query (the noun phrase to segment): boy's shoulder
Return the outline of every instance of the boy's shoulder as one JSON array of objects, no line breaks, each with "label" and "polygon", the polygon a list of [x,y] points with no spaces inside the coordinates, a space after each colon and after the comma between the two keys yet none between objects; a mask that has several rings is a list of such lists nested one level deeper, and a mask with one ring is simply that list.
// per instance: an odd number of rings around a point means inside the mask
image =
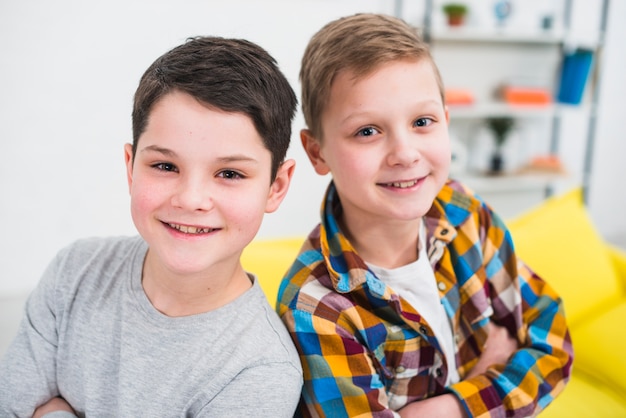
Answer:
[{"label": "boy's shoulder", "polygon": [[430,210],[425,216],[427,218],[436,219],[444,218],[454,227],[464,224],[469,219],[473,217],[480,222],[481,219],[492,218],[495,214],[492,208],[471,188],[462,182],[452,179],[448,179],[435,198],[432,206]]},{"label": "boy's shoulder", "polygon": [[111,271],[119,271],[136,267],[141,268],[141,263],[147,249],[147,245],[140,236],[118,236],[114,237],[92,237],[79,239],[71,243],[60,250],[51,264],[53,268],[55,280],[59,281],[67,286],[76,286],[85,279],[94,276],[101,277]]},{"label": "boy's shoulder", "polygon": [[91,237],[81,238],[74,241],[67,245],[58,252],[59,256],[67,257],[70,256],[86,256],[98,253],[109,253],[113,254],[120,253],[124,253],[145,243],[140,236],[121,236],[99,237]]},{"label": "boy's shoulder", "polygon": [[471,188],[464,183],[455,179],[448,179],[442,188],[435,197],[435,202],[437,202],[443,206],[456,206],[471,211],[478,210],[484,203],[480,196]]},{"label": "boy's shoulder", "polygon": [[[256,361],[273,363],[274,362],[284,362],[299,365],[298,357],[289,335],[278,315],[270,305],[257,280],[255,282],[250,290],[233,302],[235,309],[228,309],[226,315],[237,316],[246,323],[239,321],[228,328],[234,333],[239,341],[236,349],[246,354],[245,357],[255,357]],[[229,318],[224,317],[224,322],[228,324]]]}]

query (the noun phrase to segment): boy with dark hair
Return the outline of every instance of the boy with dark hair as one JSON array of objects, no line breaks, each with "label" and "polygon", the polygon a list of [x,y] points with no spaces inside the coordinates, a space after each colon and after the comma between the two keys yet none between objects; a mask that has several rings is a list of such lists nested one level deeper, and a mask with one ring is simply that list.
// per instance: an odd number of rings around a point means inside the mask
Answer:
[{"label": "boy with dark hair", "polygon": [[276,210],[287,192],[295,162],[285,159],[296,103],[296,95],[268,52],[245,40],[202,37],[191,39],[158,58],[145,72],[136,91],[133,112],[133,144],[124,145],[133,220],[140,236],[84,239],[62,250],[48,267],[41,281],[29,299],[19,333],[0,364],[0,416],[31,417],[53,412],[55,416],[244,416],[291,417],[299,399],[302,376],[298,356],[280,320],[268,304],[255,276],[244,271],[239,260],[243,249],[256,235],[264,214]]},{"label": "boy with dark hair", "polygon": [[447,178],[451,155],[443,83],[426,45],[409,25],[399,19],[383,15],[361,14],[332,21],[313,36],[304,54],[301,71],[302,107],[308,128],[301,132],[301,141],[317,174],[333,174],[321,210],[321,223],[310,234],[280,288],[277,308],[299,351],[304,370],[303,413],[313,416],[527,417],[540,412],[563,389],[572,368],[572,347],[560,297],[515,255],[512,240],[504,223],[487,205],[463,185]]}]

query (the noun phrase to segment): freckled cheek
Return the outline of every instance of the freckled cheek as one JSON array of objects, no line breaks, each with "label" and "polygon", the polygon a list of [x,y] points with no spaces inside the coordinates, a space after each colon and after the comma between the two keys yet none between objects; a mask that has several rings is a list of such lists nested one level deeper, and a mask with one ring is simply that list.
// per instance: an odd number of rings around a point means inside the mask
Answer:
[{"label": "freckled cheek", "polygon": [[451,149],[449,141],[442,141],[437,143],[433,143],[431,147],[425,149],[424,154],[435,164],[439,166],[445,166],[449,165],[451,157]]},{"label": "freckled cheek", "polygon": [[131,200],[130,204],[131,208],[131,217],[138,231],[143,235],[147,231],[146,226],[150,217],[150,209],[146,202],[142,197],[143,196],[136,194],[131,194]]},{"label": "freckled cheek", "polygon": [[441,159],[441,164],[446,167],[446,168],[450,166],[451,162],[451,157],[452,153],[450,143],[449,145],[449,141],[444,148],[440,153]]},{"label": "freckled cheek", "polygon": [[451,154],[448,152],[441,152],[443,153],[439,153],[439,155],[437,159],[437,163],[439,167],[447,169],[450,166],[451,162]]},{"label": "freckled cheek", "polygon": [[248,224],[263,215],[266,202],[266,196],[255,190],[249,190],[243,193],[224,194],[220,199],[214,198],[214,204],[219,207],[224,216],[229,218],[238,224]]},{"label": "freckled cheek", "polygon": [[153,210],[163,202],[163,197],[158,188],[134,188],[131,192],[131,208],[133,215],[145,214]]},{"label": "freckled cheek", "polygon": [[360,154],[347,152],[342,154],[338,154],[336,158],[332,162],[331,167],[330,167],[334,177],[348,177],[353,179],[361,175],[365,176],[374,169],[380,159],[381,154],[361,153]]},{"label": "freckled cheek", "polygon": [[449,146],[445,147],[440,147],[436,152],[431,155],[431,164],[433,168],[437,174],[438,182],[442,185],[449,176],[450,175],[451,155],[451,151]]}]

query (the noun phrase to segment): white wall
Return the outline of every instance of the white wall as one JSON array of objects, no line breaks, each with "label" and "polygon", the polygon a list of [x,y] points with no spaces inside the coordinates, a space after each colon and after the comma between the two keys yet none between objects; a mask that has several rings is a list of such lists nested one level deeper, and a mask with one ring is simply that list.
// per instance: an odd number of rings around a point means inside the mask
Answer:
[{"label": "white wall", "polygon": [[[130,217],[123,161],[123,143],[132,141],[130,118],[133,94],[142,73],[157,57],[189,36],[210,35],[246,38],[263,46],[275,57],[294,88],[299,92],[298,75],[300,58],[308,40],[322,25],[337,17],[361,11],[394,12],[391,0],[242,0],[222,1],[200,0],[171,1],[163,0],[112,0],[105,2],[87,2],[80,0],[0,1],[0,50],[3,58],[0,67],[0,145],[0,218],[4,225],[0,248],[0,294],[18,292],[32,287],[58,249],[77,238],[85,236],[135,233]],[[279,212],[267,216],[259,236],[304,234],[317,222],[320,197],[328,180],[315,175],[301,150],[297,133],[304,123],[298,114],[289,155],[298,161],[297,173],[290,193]]]},{"label": "white wall", "polygon": [[[0,244],[0,295],[23,292],[33,287],[46,265],[59,248],[80,237],[95,235],[134,234],[134,229],[130,220],[122,148],[131,138],[130,118],[132,97],[140,76],[153,59],[191,35],[215,35],[247,38],[265,47],[277,60],[295,89],[299,92],[297,77],[300,57],[310,36],[324,24],[337,17],[361,11],[394,12],[394,0],[187,0],[183,1],[149,0],[111,0],[104,2],[30,0],[0,2],[0,50],[2,54],[0,69],[0,150],[3,160],[0,169],[0,218],[4,224]],[[259,237],[304,234],[317,222],[320,199],[328,179],[316,176],[301,150],[297,133],[304,123],[299,113],[294,125],[293,143],[289,155],[299,163],[290,193],[278,212],[267,216],[260,232]],[[624,177],[625,166],[610,147],[624,147],[625,129],[617,113],[623,98],[623,78],[626,58],[613,43],[612,49],[607,45],[606,60],[612,64],[603,74],[604,96],[616,104],[604,102],[601,133],[596,156],[602,160],[595,167],[599,184],[620,187],[619,179]],[[593,197],[603,204],[612,203],[611,211],[598,212],[603,230],[610,231],[612,225],[618,225],[626,233],[624,197],[601,192],[595,186]],[[617,39],[626,39],[623,25],[613,24]],[[624,9],[624,0],[614,0],[618,8]],[[607,175],[618,170],[622,176]]]},{"label": "white wall", "polygon": [[626,14],[626,0],[612,0],[609,12],[608,31],[603,55],[601,60],[600,97],[596,135],[597,140],[593,152],[592,173],[589,198],[589,205],[593,219],[600,230],[607,239],[618,243],[626,249],[626,187],[624,183],[626,179],[626,113],[625,109],[626,91],[626,51],[623,44],[626,39],[626,26],[621,18]]}]

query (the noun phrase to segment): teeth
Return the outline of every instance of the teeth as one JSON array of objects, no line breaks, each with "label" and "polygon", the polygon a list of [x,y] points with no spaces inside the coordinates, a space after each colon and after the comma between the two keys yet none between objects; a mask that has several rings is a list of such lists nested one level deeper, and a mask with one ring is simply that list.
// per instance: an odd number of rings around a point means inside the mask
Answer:
[{"label": "teeth", "polygon": [[411,181],[399,182],[395,182],[391,183],[392,186],[398,188],[408,188],[414,186],[417,182],[417,180],[413,180]]},{"label": "teeth", "polygon": [[197,234],[208,233],[212,231],[214,229],[208,228],[200,228],[193,226],[187,226],[175,224],[167,224],[171,227],[181,232],[188,234]]}]

